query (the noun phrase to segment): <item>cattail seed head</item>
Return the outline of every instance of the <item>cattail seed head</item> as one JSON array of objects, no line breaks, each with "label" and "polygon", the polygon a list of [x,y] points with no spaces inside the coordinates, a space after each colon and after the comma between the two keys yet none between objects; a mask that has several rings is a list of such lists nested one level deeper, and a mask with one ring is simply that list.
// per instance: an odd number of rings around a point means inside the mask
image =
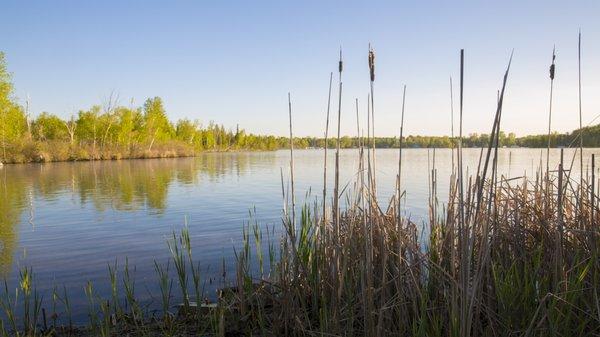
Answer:
[{"label": "cattail seed head", "polygon": [[553,80],[554,80],[555,74],[555,64],[553,64],[555,63],[551,64],[550,68],[549,72],[550,70],[550,79]]},{"label": "cattail seed head", "polygon": [[374,81],[375,77],[375,55],[373,50],[371,48],[369,51],[368,60],[370,72],[370,80],[373,81]]},{"label": "cattail seed head", "polygon": [[554,80],[555,74],[555,61],[556,57],[555,50],[553,50],[552,61],[552,63],[550,67],[550,79],[553,80]]}]

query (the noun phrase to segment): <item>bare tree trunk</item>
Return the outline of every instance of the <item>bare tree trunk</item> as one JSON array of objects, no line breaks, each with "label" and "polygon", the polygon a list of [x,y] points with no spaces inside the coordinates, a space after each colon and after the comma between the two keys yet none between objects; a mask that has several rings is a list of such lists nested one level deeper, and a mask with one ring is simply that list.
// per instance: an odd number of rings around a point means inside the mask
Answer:
[{"label": "bare tree trunk", "polygon": [[75,134],[76,128],[76,123],[74,119],[74,117],[72,114],[70,121],[64,122],[70,137],[70,145],[74,145]]},{"label": "bare tree trunk", "polygon": [[102,148],[104,148],[106,144],[106,141],[108,137],[108,134],[113,122],[112,117],[110,117],[109,121],[109,125],[107,127],[102,140]]},{"label": "bare tree trunk", "polygon": [[31,126],[31,122],[29,114],[29,96],[27,96],[26,103],[26,111],[25,111],[27,127],[28,133],[28,137],[30,141],[32,138]]},{"label": "bare tree trunk", "polygon": [[148,151],[151,151],[153,144],[155,141],[156,133],[157,135],[158,131],[157,129],[154,133],[153,137],[152,138],[149,146]]},{"label": "bare tree trunk", "polygon": [[104,108],[104,113],[107,115],[108,119],[108,125],[104,133],[102,140],[102,148],[104,148],[105,147],[109,132],[114,122],[114,113],[118,100],[118,95],[115,99],[114,96],[114,92],[111,92],[107,102],[105,103]]},{"label": "bare tree trunk", "polygon": [[93,147],[94,157],[96,153],[96,120],[94,120],[93,129]]},{"label": "bare tree trunk", "polygon": [[2,118],[2,138],[3,156],[3,162],[6,162],[6,118],[6,109],[7,108],[3,109]]}]

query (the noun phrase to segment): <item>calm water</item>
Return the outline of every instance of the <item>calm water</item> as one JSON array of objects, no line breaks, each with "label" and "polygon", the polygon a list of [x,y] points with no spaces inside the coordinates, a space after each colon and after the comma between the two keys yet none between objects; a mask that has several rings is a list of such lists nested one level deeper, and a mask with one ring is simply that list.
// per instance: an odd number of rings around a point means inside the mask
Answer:
[{"label": "calm water", "polygon": [[[55,285],[68,287],[76,311],[85,303],[83,287],[88,279],[95,283],[99,295],[108,292],[107,264],[117,262],[122,266],[127,256],[130,265],[135,265],[136,286],[141,296],[156,288],[153,260],[166,261],[169,253],[165,241],[173,230],[179,231],[186,222],[190,229],[195,256],[202,264],[205,277],[219,278],[224,260],[230,272],[233,259],[233,247],[241,245],[241,226],[250,219],[249,212],[255,210],[254,219],[261,224],[279,230],[282,215],[281,172],[287,182],[289,157],[288,151],[273,152],[206,154],[196,158],[17,165],[8,165],[0,170],[0,271],[13,285],[22,267],[33,267],[39,289],[47,298]],[[417,221],[426,214],[428,187],[427,176],[434,152],[423,149],[404,150],[403,183],[407,191],[407,213]],[[323,152],[316,150],[295,151],[297,201],[312,201],[322,193]],[[540,162],[541,149],[500,149],[499,169],[503,174],[512,176],[531,175]],[[376,163],[378,189],[381,198],[387,199],[393,192],[398,160],[398,150],[378,150]],[[451,167],[451,150],[437,150],[435,158],[438,175],[440,200],[445,200]],[[358,165],[357,150],[343,150],[341,156],[342,184],[352,183]],[[476,168],[480,150],[468,148],[465,152],[465,166],[472,173]],[[557,165],[559,150],[552,150],[551,165]],[[584,150],[587,163],[591,153],[600,153],[597,149]],[[330,154],[329,172],[333,173],[333,150]],[[565,158],[570,161],[573,152],[566,149]]]}]

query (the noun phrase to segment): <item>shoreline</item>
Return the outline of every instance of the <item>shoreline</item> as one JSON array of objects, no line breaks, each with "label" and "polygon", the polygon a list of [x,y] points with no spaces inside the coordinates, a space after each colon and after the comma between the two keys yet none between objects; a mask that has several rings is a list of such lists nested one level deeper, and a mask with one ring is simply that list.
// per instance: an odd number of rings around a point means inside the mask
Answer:
[{"label": "shoreline", "polygon": [[[101,155],[94,158],[87,157],[79,158],[75,157],[61,158],[56,159],[51,157],[46,159],[46,157],[37,159],[21,160],[16,161],[12,160],[4,161],[0,159],[0,167],[17,165],[30,164],[58,163],[93,162],[97,161],[100,162],[130,160],[163,159],[192,158],[206,154],[223,153],[241,153],[272,152],[288,150],[290,148],[279,148],[275,149],[235,149],[213,150],[203,150],[192,153],[178,153],[176,149],[168,150],[163,152],[151,154],[143,154],[131,156],[124,156],[119,153],[112,154],[110,151],[108,156]],[[438,150],[457,150],[456,148],[444,147],[410,147],[401,149],[404,151],[433,149]],[[511,150],[527,149],[536,150],[546,150],[546,147],[501,147],[498,149]],[[376,147],[377,150],[399,150],[399,147]],[[578,150],[578,148],[570,147],[551,147],[550,150],[571,149]],[[316,151],[323,150],[323,148],[314,148],[296,148],[296,150],[314,150]],[[347,147],[340,150],[359,150],[359,147]],[[485,149],[485,147],[463,147],[463,149]],[[597,149],[600,147],[585,147],[584,145],[583,149]],[[330,151],[336,148],[328,147]]]},{"label": "shoreline", "polygon": [[108,153],[108,155],[101,155],[93,157],[86,156],[84,157],[78,157],[70,156],[66,158],[57,158],[44,156],[36,158],[31,158],[24,160],[10,160],[4,161],[0,159],[0,167],[11,165],[34,164],[76,162],[102,162],[111,161],[134,160],[157,159],[167,159],[186,158],[197,157],[204,154],[211,153],[225,153],[248,152],[265,152],[276,151],[278,150],[254,149],[238,149],[216,150],[207,150],[179,153],[176,149],[163,152],[151,154],[129,155],[124,156],[120,153]]}]

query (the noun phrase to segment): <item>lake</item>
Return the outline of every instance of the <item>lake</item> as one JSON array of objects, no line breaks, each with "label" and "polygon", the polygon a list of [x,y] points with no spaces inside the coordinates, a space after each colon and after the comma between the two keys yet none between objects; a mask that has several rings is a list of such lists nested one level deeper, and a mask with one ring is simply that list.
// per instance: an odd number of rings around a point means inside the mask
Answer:
[{"label": "lake", "polygon": [[[48,299],[54,286],[68,288],[75,312],[86,304],[83,288],[88,279],[93,282],[98,293],[105,296],[109,290],[107,265],[117,262],[122,267],[127,257],[130,266],[135,266],[136,286],[141,297],[157,288],[153,260],[166,261],[169,256],[166,241],[173,231],[178,231],[187,224],[190,231],[195,258],[201,263],[205,280],[221,278],[223,261],[229,276],[233,276],[234,247],[240,247],[242,227],[249,219],[278,232],[281,226],[282,205],[281,173],[287,185],[289,174],[289,151],[271,152],[207,153],[194,158],[5,165],[0,171],[0,271],[13,287],[22,267],[32,267],[39,290]],[[403,159],[403,185],[407,192],[406,213],[419,223],[427,215],[428,175],[434,156],[433,149],[405,149]],[[322,194],[323,174],[323,150],[300,150],[295,152],[295,178],[297,203],[313,202]],[[541,158],[546,158],[545,149],[500,149],[498,167],[502,174],[513,177],[534,175]],[[377,180],[379,197],[384,201],[394,193],[398,159],[398,149],[378,149],[376,158]],[[452,159],[451,149],[437,149],[435,155],[440,201],[446,200]],[[342,150],[340,156],[342,186],[352,186],[358,167],[357,150]],[[466,149],[464,153],[465,170],[476,171],[480,149]],[[328,169],[331,196],[335,152],[330,150]],[[551,167],[555,169],[559,159],[559,149],[551,151]],[[587,164],[592,153],[600,153],[597,149],[586,149],[584,153]],[[565,161],[570,163],[574,150],[565,150]],[[572,176],[578,178],[578,158]],[[206,288],[209,295],[214,293],[213,285]]]}]

